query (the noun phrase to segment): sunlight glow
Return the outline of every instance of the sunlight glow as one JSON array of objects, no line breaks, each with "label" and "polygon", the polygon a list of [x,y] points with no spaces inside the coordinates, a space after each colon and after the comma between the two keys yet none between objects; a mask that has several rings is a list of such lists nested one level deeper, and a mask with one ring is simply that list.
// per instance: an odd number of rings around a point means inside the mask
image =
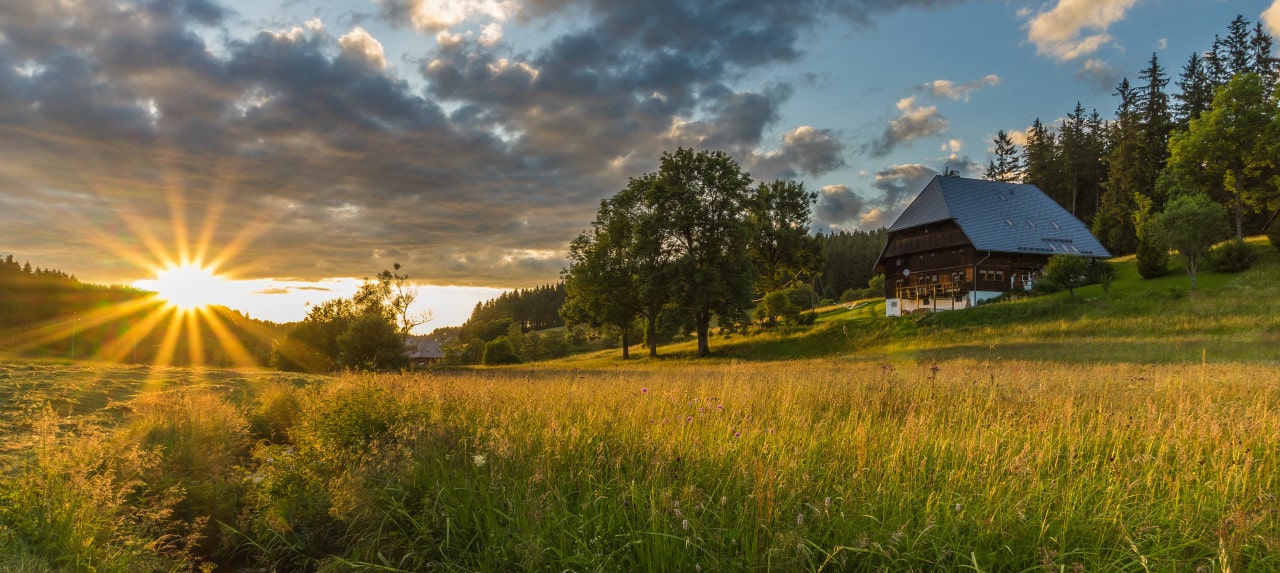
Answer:
[{"label": "sunlight glow", "polygon": [[220,304],[227,295],[231,285],[228,280],[215,274],[213,269],[189,263],[184,265],[171,266],[157,272],[155,280],[142,280],[135,283],[137,288],[156,292],[159,297],[171,305],[182,311],[190,311],[203,308],[213,304]]}]

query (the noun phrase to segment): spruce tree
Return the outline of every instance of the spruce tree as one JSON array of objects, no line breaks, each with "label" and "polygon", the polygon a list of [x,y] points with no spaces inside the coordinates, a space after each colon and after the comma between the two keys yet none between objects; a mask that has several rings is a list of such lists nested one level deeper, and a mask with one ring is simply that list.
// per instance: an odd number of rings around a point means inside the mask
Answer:
[{"label": "spruce tree", "polygon": [[1019,182],[1022,178],[1022,168],[1017,148],[1005,130],[999,130],[993,141],[995,157],[989,164],[985,178],[992,181],[1009,182]]},{"label": "spruce tree", "polygon": [[1179,102],[1176,107],[1178,127],[1184,128],[1191,119],[1198,118],[1204,111],[1208,109],[1212,101],[1214,87],[1205,62],[1198,53],[1193,53],[1184,67],[1177,83],[1180,93],[1175,96]]},{"label": "spruce tree", "polygon": [[1117,255],[1134,252],[1137,248],[1137,236],[1132,214],[1137,208],[1134,198],[1135,192],[1149,193],[1151,185],[1146,167],[1145,143],[1136,107],[1137,93],[1125,77],[1117,87],[1115,94],[1120,100],[1110,134],[1110,150],[1108,156],[1108,177],[1104,187],[1100,208],[1092,226],[1093,233],[1110,252]]}]

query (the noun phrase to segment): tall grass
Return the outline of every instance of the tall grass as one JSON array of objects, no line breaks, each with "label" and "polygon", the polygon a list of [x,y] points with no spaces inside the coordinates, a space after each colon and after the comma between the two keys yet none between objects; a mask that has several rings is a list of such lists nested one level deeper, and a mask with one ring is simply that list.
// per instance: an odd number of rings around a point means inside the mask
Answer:
[{"label": "tall grass", "polygon": [[1280,566],[1276,489],[1280,468],[1277,372],[1265,366],[1082,366],[961,361],[929,363],[796,362],[783,369],[745,362],[712,368],[676,364],[655,372],[506,370],[413,377],[347,377],[302,391],[300,411],[288,444],[260,444],[239,529],[247,554],[275,568],[305,570],[587,570],[854,570],[975,567],[981,569],[1266,569]]}]

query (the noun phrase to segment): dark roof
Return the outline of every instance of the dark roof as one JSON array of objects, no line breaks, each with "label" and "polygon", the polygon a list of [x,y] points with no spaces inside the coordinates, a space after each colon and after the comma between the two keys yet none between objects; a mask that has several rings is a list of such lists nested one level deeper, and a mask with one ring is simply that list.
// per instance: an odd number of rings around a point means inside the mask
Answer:
[{"label": "dark roof", "polygon": [[889,228],[890,233],[941,221],[954,220],[978,251],[1049,254],[1075,254],[1108,259],[1110,254],[1082,222],[1034,185],[1007,183],[948,176],[935,176]]},{"label": "dark roof", "polygon": [[405,344],[407,353],[411,359],[438,359],[443,358],[444,354],[440,344],[436,340],[423,336],[408,336],[405,340]]}]

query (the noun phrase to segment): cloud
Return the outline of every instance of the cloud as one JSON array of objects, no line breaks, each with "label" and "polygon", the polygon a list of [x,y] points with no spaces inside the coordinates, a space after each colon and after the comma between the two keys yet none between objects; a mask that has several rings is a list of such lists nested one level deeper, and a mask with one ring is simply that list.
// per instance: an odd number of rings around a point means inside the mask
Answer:
[{"label": "cloud", "polygon": [[900,146],[920,138],[945,132],[948,126],[947,120],[938,111],[936,106],[920,107],[916,102],[916,97],[907,97],[898,101],[896,106],[901,114],[890,122],[881,136],[869,144],[870,154],[874,157],[884,157]]},{"label": "cloud", "polygon": [[819,176],[845,166],[846,164],[843,157],[844,145],[834,137],[830,130],[815,128],[811,126],[800,126],[785,134],[783,139],[784,151],[802,171],[814,176]]},{"label": "cloud", "polygon": [[1104,61],[1091,58],[1085,61],[1080,68],[1074,74],[1076,78],[1090,85],[1096,90],[1105,93],[1112,89],[1116,84],[1120,75],[1119,71]]},{"label": "cloud", "polygon": [[505,21],[518,10],[515,2],[499,0],[374,0],[381,10],[383,16],[391,21],[410,25],[418,30],[433,33],[450,30],[456,26],[474,19],[488,20],[492,23]]},{"label": "cloud", "polygon": [[968,101],[971,93],[981,88],[999,85],[1001,79],[993,73],[976,80],[962,84],[956,84],[949,80],[941,79],[925,84],[924,88],[936,96],[959,101]]},{"label": "cloud", "polygon": [[[1113,38],[1106,32],[1111,25],[1124,19],[1128,11],[1138,0],[1058,0],[1052,8],[1037,13],[1027,22],[1028,40],[1036,45],[1037,53],[1052,57],[1060,63],[1086,57],[1112,42]],[[1031,16],[1030,12],[1019,12],[1025,16]]]},{"label": "cloud", "polygon": [[937,174],[937,171],[920,164],[892,165],[876,173],[872,188],[881,193],[876,202],[891,211],[898,212]]},{"label": "cloud", "polygon": [[825,185],[821,190],[814,211],[814,228],[820,228],[833,229],[846,228],[858,223],[861,216],[867,209],[867,203],[862,197],[844,185]]},{"label": "cloud", "polygon": [[1267,8],[1262,12],[1260,18],[1272,37],[1280,37],[1280,0],[1276,0]]},{"label": "cloud", "polygon": [[[845,165],[842,136],[820,125],[795,126],[773,140],[791,85],[740,86],[749,72],[798,61],[806,35],[833,16],[860,23],[901,7],[940,7],[944,0],[800,0],[798,4],[755,1],[728,3],[609,0],[376,0],[379,17],[438,40],[412,57],[419,65],[395,72],[383,44],[354,18],[335,31],[316,19],[247,34],[228,28],[228,13],[211,0],[169,0],[154,2],[0,2],[0,147],[0,222],[7,248],[94,281],[131,280],[162,257],[177,258],[180,240],[202,243],[238,276],[304,280],[367,276],[398,261],[417,281],[521,288],[556,280],[568,241],[590,220],[596,205],[635,175],[656,169],[660,153],[683,141],[730,149],[755,178],[826,174]],[[542,20],[551,40],[515,51],[502,36],[504,23]]]},{"label": "cloud", "polygon": [[387,67],[387,62],[382,44],[365,30],[358,26],[338,40],[338,44],[344,54],[364,61],[378,69],[383,69]]},{"label": "cloud", "polygon": [[963,147],[963,141],[958,139],[952,139],[941,145],[940,150],[945,152],[958,153]]}]

